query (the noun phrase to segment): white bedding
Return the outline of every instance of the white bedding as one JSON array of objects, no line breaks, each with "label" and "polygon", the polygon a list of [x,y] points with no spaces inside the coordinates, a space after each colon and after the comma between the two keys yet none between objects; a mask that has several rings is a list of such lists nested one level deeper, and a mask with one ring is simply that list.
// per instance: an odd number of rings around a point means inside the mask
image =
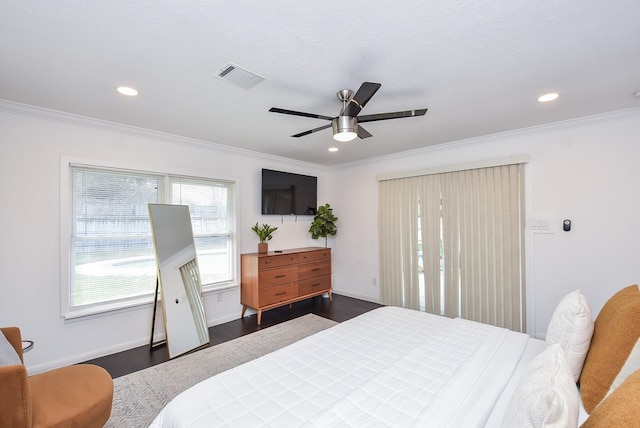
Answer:
[{"label": "white bedding", "polygon": [[[493,407],[521,361],[521,357],[531,340],[527,335],[461,319],[451,319],[395,307],[382,307],[328,329],[260,358],[208,379],[182,393],[168,404],[151,424],[153,428],[231,426],[235,427],[272,426],[282,427],[299,426],[321,427],[328,426],[393,426],[482,427],[488,421]],[[490,425],[501,419],[500,415],[493,414]]]}]

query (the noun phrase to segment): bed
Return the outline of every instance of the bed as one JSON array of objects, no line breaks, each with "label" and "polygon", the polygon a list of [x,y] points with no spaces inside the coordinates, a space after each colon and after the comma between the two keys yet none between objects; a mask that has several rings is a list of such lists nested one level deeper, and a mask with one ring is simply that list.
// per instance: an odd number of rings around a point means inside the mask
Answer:
[{"label": "bed", "polygon": [[[452,319],[396,307],[382,307],[318,333],[272,353],[205,380],[182,393],[169,403],[153,421],[152,428],[188,427],[303,426],[307,427],[418,426],[449,427],[551,426],[570,427],[593,422],[580,398],[576,382],[580,377],[596,326],[585,298],[577,291],[566,296],[558,305],[549,326],[546,340],[534,339],[525,334],[462,319]],[[640,313],[640,292],[637,286],[631,286],[619,301],[629,301],[629,295],[637,295],[638,305],[635,312]],[[598,336],[609,340],[611,335],[604,332]],[[640,326],[631,335],[640,335]],[[617,306],[611,313],[620,313]]]}]

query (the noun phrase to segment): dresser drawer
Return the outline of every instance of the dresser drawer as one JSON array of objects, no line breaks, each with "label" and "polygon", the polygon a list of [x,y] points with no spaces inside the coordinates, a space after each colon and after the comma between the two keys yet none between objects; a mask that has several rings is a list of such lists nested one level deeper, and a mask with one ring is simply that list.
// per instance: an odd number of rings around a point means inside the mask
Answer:
[{"label": "dresser drawer", "polygon": [[298,286],[298,291],[300,296],[321,291],[325,291],[331,289],[331,275],[326,275],[318,277],[299,281]]},{"label": "dresser drawer", "polygon": [[288,265],[294,265],[298,263],[298,254],[284,254],[282,255],[271,256],[265,257],[259,257],[258,262],[258,268],[259,270]]},{"label": "dresser drawer", "polygon": [[326,250],[316,251],[301,253],[299,255],[299,262],[301,263],[309,261],[325,260],[325,259],[329,260],[331,257],[331,253],[330,248]]},{"label": "dresser drawer", "polygon": [[315,262],[307,263],[299,265],[298,270],[298,278],[301,279],[311,278],[324,275],[331,275],[331,260],[321,260]]},{"label": "dresser drawer", "polygon": [[291,266],[278,268],[266,270],[259,271],[259,288],[270,287],[274,285],[297,281],[298,279],[298,265]]},{"label": "dresser drawer", "polygon": [[298,297],[298,284],[294,282],[292,283],[284,284],[266,288],[261,288],[259,291],[259,303],[260,307],[291,299]]}]

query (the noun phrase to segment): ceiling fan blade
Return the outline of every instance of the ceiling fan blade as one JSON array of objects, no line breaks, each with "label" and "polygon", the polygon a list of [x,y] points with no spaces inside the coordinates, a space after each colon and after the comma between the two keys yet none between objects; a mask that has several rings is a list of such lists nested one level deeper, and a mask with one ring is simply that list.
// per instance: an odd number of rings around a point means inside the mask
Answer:
[{"label": "ceiling fan blade", "polygon": [[358,117],[358,122],[368,122],[385,120],[392,119],[404,118],[408,117],[423,116],[427,111],[427,109],[419,109],[417,110],[412,110],[397,112],[386,113],[367,115]]},{"label": "ceiling fan blade", "polygon": [[300,116],[314,118],[327,120],[331,121],[334,118],[322,115],[302,112],[273,107],[268,110],[271,112],[279,113],[284,114]]},{"label": "ceiling fan blade", "polygon": [[359,124],[358,126],[357,134],[360,139],[362,139],[372,137],[372,134],[371,134],[361,126]]},{"label": "ceiling fan blade", "polygon": [[364,82],[349,102],[340,115],[353,117],[357,116],[364,107],[377,91],[381,88],[381,83]]},{"label": "ceiling fan blade", "polygon": [[290,136],[293,137],[300,137],[326,129],[332,127],[332,124],[327,124],[329,125],[326,125],[313,129],[297,134]]}]

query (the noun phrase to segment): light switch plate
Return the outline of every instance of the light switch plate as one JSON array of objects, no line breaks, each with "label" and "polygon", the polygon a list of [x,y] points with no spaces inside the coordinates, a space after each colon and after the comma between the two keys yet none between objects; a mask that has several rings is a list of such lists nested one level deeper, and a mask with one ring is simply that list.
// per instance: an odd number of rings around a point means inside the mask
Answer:
[{"label": "light switch plate", "polygon": [[549,214],[537,214],[531,216],[528,221],[528,227],[533,233],[550,234],[554,233],[553,215]]}]

